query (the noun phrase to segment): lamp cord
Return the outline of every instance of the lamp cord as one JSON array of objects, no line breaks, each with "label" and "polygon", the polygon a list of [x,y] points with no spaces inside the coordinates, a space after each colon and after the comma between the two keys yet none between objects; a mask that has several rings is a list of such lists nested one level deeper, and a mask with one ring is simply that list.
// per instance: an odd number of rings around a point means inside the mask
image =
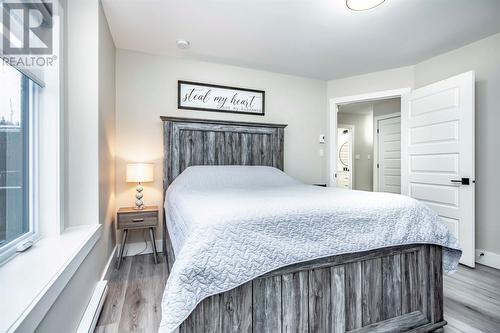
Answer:
[{"label": "lamp cord", "polygon": [[[147,249],[148,247],[147,242],[147,238],[145,234],[146,230],[143,230],[143,237],[145,245],[144,249],[139,252],[133,255],[135,256],[143,254]],[[129,251],[129,248],[126,248],[125,256],[127,256]]]}]

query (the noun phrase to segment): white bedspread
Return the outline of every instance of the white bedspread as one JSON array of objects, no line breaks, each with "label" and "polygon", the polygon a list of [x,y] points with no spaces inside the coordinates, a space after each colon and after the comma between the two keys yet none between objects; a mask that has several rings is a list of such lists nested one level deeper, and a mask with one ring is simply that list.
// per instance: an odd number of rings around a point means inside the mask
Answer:
[{"label": "white bedspread", "polygon": [[187,168],[169,187],[166,198],[167,225],[173,245],[176,258],[164,292],[162,306],[162,319],[159,332],[170,333],[186,319],[199,302],[209,296],[229,290],[268,272],[291,264],[338,254],[363,251],[397,245],[421,243],[430,243],[444,246],[443,265],[446,272],[455,271],[461,254],[458,243],[434,212],[415,200],[401,195],[355,191],[336,188],[327,188],[305,185],[296,181],[277,169],[268,167],[218,166],[202,166]]}]

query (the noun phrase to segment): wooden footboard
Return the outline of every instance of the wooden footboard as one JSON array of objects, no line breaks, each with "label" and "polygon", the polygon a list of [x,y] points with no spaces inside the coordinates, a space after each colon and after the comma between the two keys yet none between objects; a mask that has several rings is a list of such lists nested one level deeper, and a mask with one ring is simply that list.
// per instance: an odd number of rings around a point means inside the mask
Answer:
[{"label": "wooden footboard", "polygon": [[[438,332],[446,323],[443,319],[443,288],[441,247],[432,245],[413,245],[387,248],[364,252],[329,257],[286,267],[262,276],[232,290],[205,299],[182,324],[179,329],[180,333],[219,332],[316,332],[320,333],[333,332]],[[171,255],[169,265],[174,261]]]}]

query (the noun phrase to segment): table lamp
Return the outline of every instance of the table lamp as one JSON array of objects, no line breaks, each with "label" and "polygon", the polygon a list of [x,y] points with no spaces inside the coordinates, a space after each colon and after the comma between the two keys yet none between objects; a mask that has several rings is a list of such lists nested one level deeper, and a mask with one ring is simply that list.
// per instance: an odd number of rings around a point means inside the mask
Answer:
[{"label": "table lamp", "polygon": [[152,182],[153,180],[154,168],[153,164],[141,163],[134,163],[132,164],[127,164],[126,169],[126,181],[129,182],[138,183],[136,188],[136,192],[135,209],[144,209],[143,198],[143,188],[141,184],[147,182]]}]

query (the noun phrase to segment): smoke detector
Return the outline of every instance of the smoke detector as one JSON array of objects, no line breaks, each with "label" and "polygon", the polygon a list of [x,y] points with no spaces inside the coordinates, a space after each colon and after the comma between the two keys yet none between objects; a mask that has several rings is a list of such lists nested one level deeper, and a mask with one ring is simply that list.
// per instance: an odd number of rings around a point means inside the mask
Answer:
[{"label": "smoke detector", "polygon": [[178,48],[184,50],[189,48],[190,46],[190,42],[188,40],[182,39],[178,39],[176,42]]}]

